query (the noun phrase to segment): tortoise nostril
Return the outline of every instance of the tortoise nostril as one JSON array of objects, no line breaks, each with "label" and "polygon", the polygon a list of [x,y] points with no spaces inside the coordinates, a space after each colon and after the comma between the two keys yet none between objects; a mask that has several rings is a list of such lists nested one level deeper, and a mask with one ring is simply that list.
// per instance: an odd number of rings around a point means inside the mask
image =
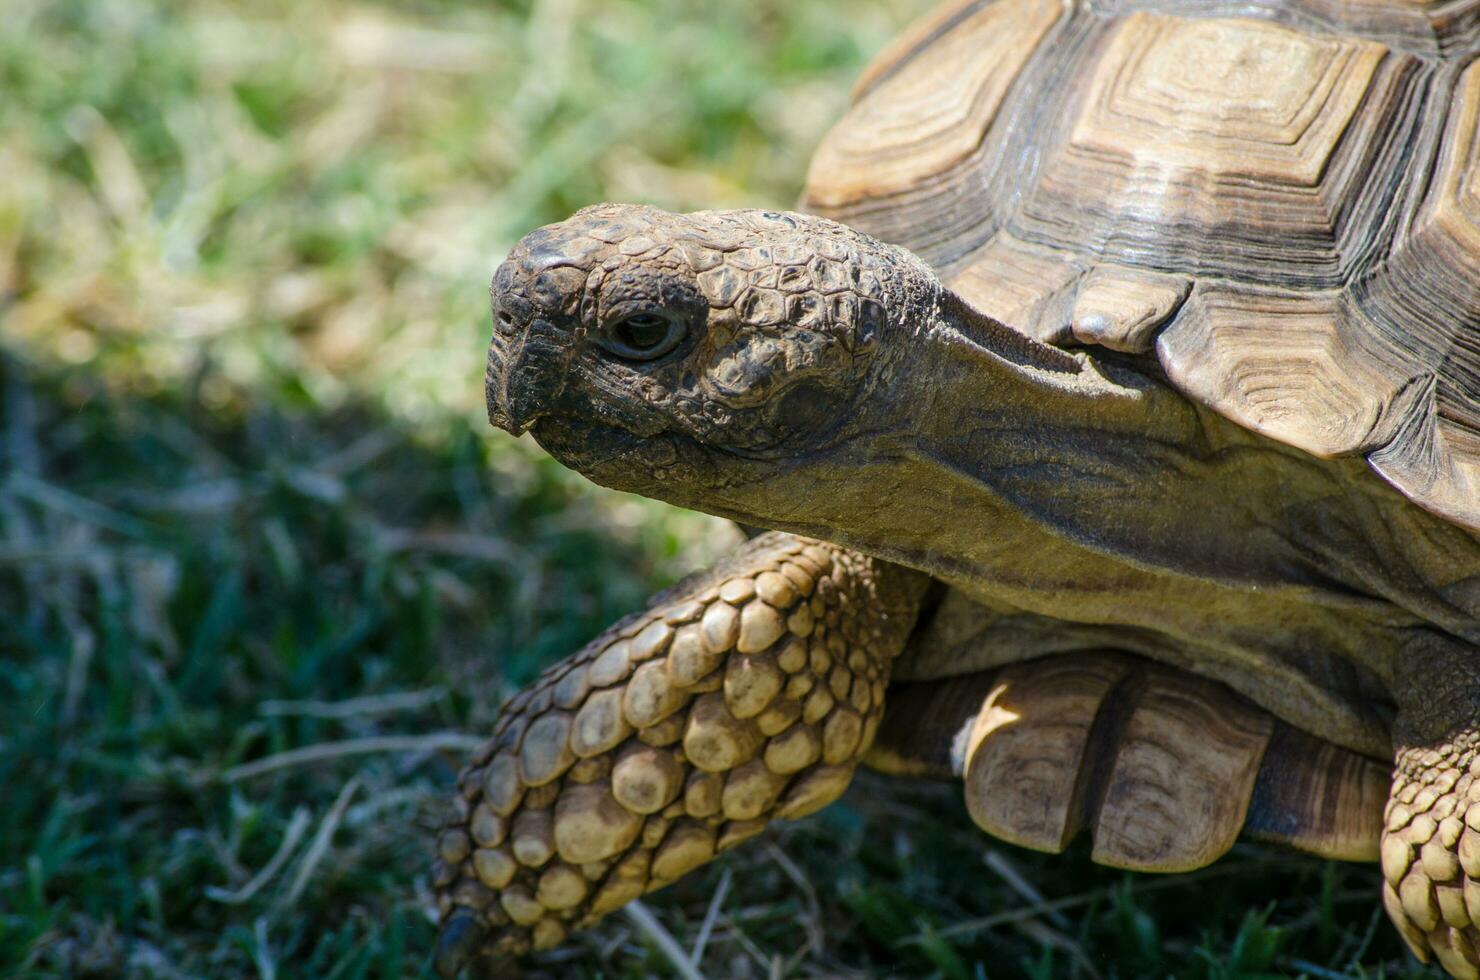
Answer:
[{"label": "tortoise nostril", "polygon": [[500,333],[506,336],[513,335],[515,326],[515,318],[506,310],[499,310],[496,315],[495,319],[497,327]]}]

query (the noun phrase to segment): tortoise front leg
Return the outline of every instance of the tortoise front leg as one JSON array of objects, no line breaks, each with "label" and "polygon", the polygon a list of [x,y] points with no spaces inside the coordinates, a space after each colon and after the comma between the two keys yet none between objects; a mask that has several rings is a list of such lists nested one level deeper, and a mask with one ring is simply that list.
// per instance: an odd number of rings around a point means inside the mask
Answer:
[{"label": "tortoise front leg", "polygon": [[668,883],[762,830],[772,818],[796,818],[815,811],[841,794],[878,728],[890,662],[905,644],[928,578],[827,543],[772,532],[748,543],[717,566],[657,596],[646,610],[619,623],[572,657],[553,667],[505,707],[491,738],[460,777],[459,818],[441,835],[436,880],[443,921],[437,969],[452,974],[480,951],[499,956],[552,947],[634,898]]},{"label": "tortoise front leg", "polygon": [[1396,763],[1391,795],[1386,808],[1381,846],[1385,904],[1392,919],[1418,958],[1426,963],[1432,954],[1452,976],[1474,980],[1480,977],[1480,652],[1435,643],[1432,647],[1404,658],[1404,677],[1398,693],[1400,711],[1395,728]]}]

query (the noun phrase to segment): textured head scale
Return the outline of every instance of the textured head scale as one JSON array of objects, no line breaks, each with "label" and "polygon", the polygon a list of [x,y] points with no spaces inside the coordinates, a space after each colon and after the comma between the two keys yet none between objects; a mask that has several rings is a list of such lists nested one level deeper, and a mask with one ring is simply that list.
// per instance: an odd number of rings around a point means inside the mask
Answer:
[{"label": "textured head scale", "polygon": [[599,205],[525,236],[495,273],[492,286],[494,331],[488,359],[487,394],[491,422],[514,433],[528,429],[555,457],[607,485],[651,490],[654,481],[704,484],[736,481],[733,465],[722,478],[712,464],[715,455],[770,461],[816,450],[838,436],[840,422],[868,391],[881,337],[909,304],[929,301],[937,288],[929,271],[903,252],[880,246],[831,221],[797,214],[763,211],[712,211],[680,216],[644,206]]}]

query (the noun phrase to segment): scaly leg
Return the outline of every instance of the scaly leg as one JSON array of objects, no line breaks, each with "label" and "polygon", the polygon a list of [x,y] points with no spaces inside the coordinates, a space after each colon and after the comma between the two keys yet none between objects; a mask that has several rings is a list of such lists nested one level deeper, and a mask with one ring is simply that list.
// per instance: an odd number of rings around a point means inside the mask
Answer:
[{"label": "scaly leg", "polygon": [[1400,711],[1395,730],[1396,766],[1391,795],[1386,808],[1381,848],[1384,905],[1414,953],[1425,963],[1434,955],[1452,976],[1480,980],[1480,651],[1435,647],[1414,653],[1403,660],[1404,682],[1397,693]]},{"label": "scaly leg", "polygon": [[505,708],[491,738],[460,777],[460,818],[440,836],[436,880],[443,919],[437,969],[452,974],[480,952],[502,956],[551,946],[645,892],[659,888],[762,830],[769,820],[810,814],[841,794],[877,732],[890,665],[912,627],[927,577],[832,545],[772,532],[748,543],[723,563],[657,596],[648,609],[617,624],[580,652],[550,669]]}]

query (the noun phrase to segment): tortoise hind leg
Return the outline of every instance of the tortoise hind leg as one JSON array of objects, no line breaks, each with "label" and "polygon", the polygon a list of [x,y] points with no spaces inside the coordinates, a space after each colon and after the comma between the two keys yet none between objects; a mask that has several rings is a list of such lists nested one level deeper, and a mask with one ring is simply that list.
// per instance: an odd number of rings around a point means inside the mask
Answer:
[{"label": "tortoise hind leg", "polygon": [[799,818],[840,795],[878,728],[891,659],[903,648],[928,578],[839,547],[775,533],[757,537],[717,566],[657,596],[647,610],[614,626],[578,653],[550,669],[505,707],[491,739],[460,777],[460,816],[440,837],[436,882],[443,919],[437,969],[451,975],[479,953],[501,956],[550,947],[643,893],[660,887],[762,830],[770,818]]},{"label": "tortoise hind leg", "polygon": [[1395,727],[1396,767],[1384,821],[1381,850],[1384,879],[1383,898],[1389,914],[1416,955],[1426,963],[1433,955],[1453,977],[1480,979],[1480,672],[1475,652],[1436,646],[1404,658],[1405,684],[1398,691],[1400,713]]}]

